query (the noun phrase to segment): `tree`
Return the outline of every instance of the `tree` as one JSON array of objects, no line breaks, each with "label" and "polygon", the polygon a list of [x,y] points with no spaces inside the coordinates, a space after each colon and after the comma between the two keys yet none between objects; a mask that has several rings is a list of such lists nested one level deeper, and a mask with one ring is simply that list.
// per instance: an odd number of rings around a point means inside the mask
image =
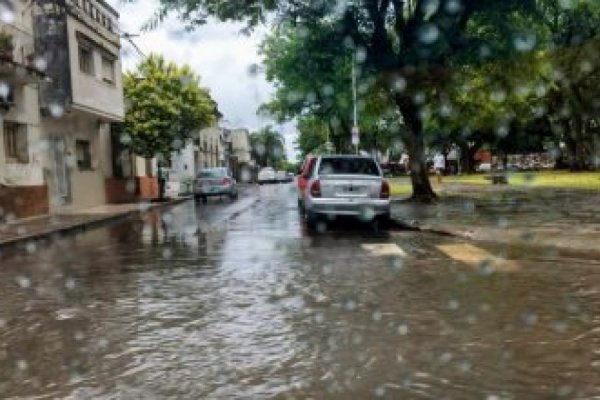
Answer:
[{"label": "tree", "polygon": [[[170,159],[172,152],[181,149],[192,132],[215,122],[217,113],[216,104],[211,98],[207,90],[200,87],[200,79],[187,65],[180,67],[158,55],[151,55],[138,65],[135,71],[127,72],[124,77],[124,86],[126,109],[124,132],[133,151],[137,154],[148,159],[157,157],[159,161],[159,179],[161,174],[162,163]],[[164,181],[160,188],[160,197],[164,197]]]},{"label": "tree", "polygon": [[379,81],[385,84],[408,129],[403,139],[411,160],[411,177],[413,189],[413,198],[428,201],[436,197],[428,178],[425,156],[423,109],[423,92],[432,87],[442,87],[451,81],[452,70],[465,65],[477,64],[486,59],[508,57],[516,51],[528,50],[535,45],[530,28],[534,19],[538,17],[538,4],[533,0],[439,0],[364,0],[351,3],[320,1],[299,2],[288,0],[249,0],[241,4],[237,2],[215,2],[208,0],[160,0],[159,19],[170,11],[178,11],[181,18],[193,25],[204,23],[209,15],[222,20],[244,20],[251,26],[263,22],[269,12],[277,12],[279,21],[286,20],[310,31],[314,23],[326,19],[341,25],[335,38],[339,44],[349,42],[359,54],[364,55],[363,66],[372,70]]},{"label": "tree", "polygon": [[282,135],[269,125],[250,135],[250,142],[254,159],[255,159],[260,167],[276,167],[280,161],[285,160],[285,141]]}]

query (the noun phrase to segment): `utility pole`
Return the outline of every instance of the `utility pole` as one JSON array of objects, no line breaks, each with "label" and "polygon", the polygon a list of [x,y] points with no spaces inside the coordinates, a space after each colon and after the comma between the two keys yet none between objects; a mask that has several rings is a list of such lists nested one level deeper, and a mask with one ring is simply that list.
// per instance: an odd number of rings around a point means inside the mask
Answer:
[{"label": "utility pole", "polygon": [[357,99],[357,83],[356,60],[356,53],[354,50],[352,53],[352,84],[353,106],[353,119],[352,138],[352,142],[355,147],[355,153],[358,154],[359,134],[360,133],[358,125]]}]

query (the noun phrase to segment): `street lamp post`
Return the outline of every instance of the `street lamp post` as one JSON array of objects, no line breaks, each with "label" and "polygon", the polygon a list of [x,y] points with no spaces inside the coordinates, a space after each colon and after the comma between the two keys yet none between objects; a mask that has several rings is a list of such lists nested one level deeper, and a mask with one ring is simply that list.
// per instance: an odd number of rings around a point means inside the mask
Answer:
[{"label": "street lamp post", "polygon": [[356,53],[354,50],[352,53],[352,85],[353,107],[353,119],[352,138],[352,142],[354,145],[356,154],[358,154],[359,134],[358,120],[357,99],[357,85],[356,62]]}]

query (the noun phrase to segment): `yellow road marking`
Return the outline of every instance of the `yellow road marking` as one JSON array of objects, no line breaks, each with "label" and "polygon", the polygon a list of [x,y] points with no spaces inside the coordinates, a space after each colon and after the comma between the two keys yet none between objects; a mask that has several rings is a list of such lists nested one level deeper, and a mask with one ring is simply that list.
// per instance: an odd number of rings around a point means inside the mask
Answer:
[{"label": "yellow road marking", "polygon": [[376,256],[393,256],[406,257],[406,252],[397,245],[393,243],[383,243],[379,244],[362,244],[362,248],[372,254]]},{"label": "yellow road marking", "polygon": [[472,266],[482,266],[487,262],[493,271],[513,272],[519,269],[518,264],[514,261],[501,258],[495,256],[486,250],[475,246],[471,244],[444,244],[436,246],[439,250],[454,260],[459,261]]}]

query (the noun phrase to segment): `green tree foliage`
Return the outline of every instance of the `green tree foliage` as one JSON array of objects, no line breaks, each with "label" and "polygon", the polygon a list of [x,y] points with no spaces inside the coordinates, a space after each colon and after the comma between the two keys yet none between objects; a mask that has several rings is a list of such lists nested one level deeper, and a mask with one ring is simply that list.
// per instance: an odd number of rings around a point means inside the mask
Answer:
[{"label": "green tree foliage", "polygon": [[330,41],[342,47],[346,43],[358,53],[362,62],[361,68],[368,70],[387,88],[407,128],[403,141],[411,159],[411,174],[414,197],[426,200],[435,197],[428,179],[425,163],[426,126],[429,106],[427,93],[432,89],[440,90],[453,83],[455,76],[466,68],[482,65],[544,50],[550,51],[558,45],[571,46],[594,35],[600,25],[595,18],[588,18],[597,6],[597,0],[360,0],[355,2],[268,0],[250,0],[236,7],[223,7],[215,11],[214,2],[207,0],[160,0],[161,12],[177,11],[182,18],[193,25],[203,22],[203,18],[195,19],[195,15],[213,15],[222,20],[234,19],[248,21],[250,26],[263,21],[268,11],[273,11],[279,23],[289,23],[309,32],[323,20],[337,27],[331,31]]},{"label": "green tree foliage", "polygon": [[280,163],[286,159],[285,150],[285,141],[281,133],[277,132],[272,126],[267,126],[256,132],[252,133],[250,136],[250,141],[253,157],[257,162],[260,167],[264,167],[268,166],[276,168]]},{"label": "green tree foliage", "polygon": [[190,137],[192,132],[215,122],[218,111],[207,90],[200,87],[200,78],[187,66],[180,67],[158,55],[152,55],[137,66],[136,70],[126,73],[124,77],[124,87],[126,106],[124,133],[133,151],[142,157],[149,158],[158,157],[160,161],[170,159],[172,152],[180,149]]},{"label": "green tree foliage", "polygon": [[181,148],[193,131],[211,125],[216,121],[217,109],[207,90],[200,87],[200,78],[187,66],[180,67],[158,55],[152,55],[137,66],[136,70],[126,73],[124,77],[124,87],[126,103],[126,111],[124,131],[129,136],[131,146],[135,153],[146,158],[161,157],[168,160],[172,152]]}]

